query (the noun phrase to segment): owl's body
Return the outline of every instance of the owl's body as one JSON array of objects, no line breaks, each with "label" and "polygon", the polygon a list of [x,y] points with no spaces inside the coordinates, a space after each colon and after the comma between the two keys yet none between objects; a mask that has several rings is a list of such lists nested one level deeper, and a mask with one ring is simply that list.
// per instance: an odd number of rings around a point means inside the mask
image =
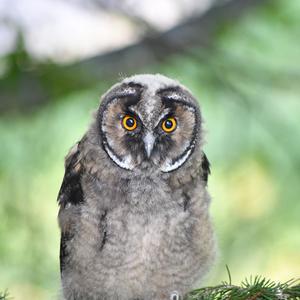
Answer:
[{"label": "owl's body", "polygon": [[[214,239],[208,211],[210,201],[206,188],[209,165],[205,155],[201,150],[201,127],[200,112],[196,102],[186,90],[178,90],[178,83],[160,75],[139,75],[128,79],[115,86],[104,96],[95,120],[81,141],[73,147],[66,160],[66,172],[59,196],[60,205],[59,222],[62,234],[60,256],[63,293],[66,300],[84,299],[89,300],[167,300],[174,291],[183,296],[207,271],[211,265],[214,257]],[[135,124],[131,121],[123,123],[130,110],[130,117],[136,121],[134,129],[126,125]],[[174,119],[177,127],[171,132],[163,132],[161,128],[168,130]],[[161,124],[168,117],[167,129]],[[166,99],[170,90],[174,99]],[[190,116],[192,124],[185,124]],[[167,101],[162,100],[162,93]],[[175,106],[169,102],[174,100]],[[182,108],[180,101],[186,106]]]}]

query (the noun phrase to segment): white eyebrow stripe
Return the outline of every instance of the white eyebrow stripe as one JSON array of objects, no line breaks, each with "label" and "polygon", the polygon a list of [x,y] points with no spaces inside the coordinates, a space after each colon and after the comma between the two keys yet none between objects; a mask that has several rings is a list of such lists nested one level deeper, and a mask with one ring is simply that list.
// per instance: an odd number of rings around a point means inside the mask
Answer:
[{"label": "white eyebrow stripe", "polygon": [[134,95],[137,93],[136,90],[136,89],[129,87],[128,87],[124,89],[123,88],[122,92],[125,96],[129,96]]},{"label": "white eyebrow stripe", "polygon": [[130,97],[134,96],[138,96],[139,94],[137,90],[133,88],[129,87],[128,88],[124,88],[120,90],[115,92],[113,99],[117,100],[119,98]]},{"label": "white eyebrow stripe", "polygon": [[167,99],[174,100],[181,100],[182,98],[180,95],[174,92],[170,94],[168,94],[165,96]]},{"label": "white eyebrow stripe", "polygon": [[189,111],[195,111],[195,109],[192,104],[184,99],[186,98],[181,95],[174,92],[173,93],[165,95],[163,98],[170,100],[172,100],[176,103],[180,102],[181,104],[186,106]]}]

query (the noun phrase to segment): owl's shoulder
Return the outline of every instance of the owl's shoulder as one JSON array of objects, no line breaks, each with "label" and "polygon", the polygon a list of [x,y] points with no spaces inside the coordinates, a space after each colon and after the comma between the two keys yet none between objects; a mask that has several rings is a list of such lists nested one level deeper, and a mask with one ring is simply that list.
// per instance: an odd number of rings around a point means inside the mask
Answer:
[{"label": "owl's shoulder", "polygon": [[60,190],[59,189],[58,200],[60,207],[65,207],[68,203],[77,205],[83,202],[83,194],[81,184],[81,177],[83,170],[81,159],[81,154],[79,144],[80,146],[80,142],[77,142],[71,149],[66,157],[65,162],[65,171],[63,179]]}]

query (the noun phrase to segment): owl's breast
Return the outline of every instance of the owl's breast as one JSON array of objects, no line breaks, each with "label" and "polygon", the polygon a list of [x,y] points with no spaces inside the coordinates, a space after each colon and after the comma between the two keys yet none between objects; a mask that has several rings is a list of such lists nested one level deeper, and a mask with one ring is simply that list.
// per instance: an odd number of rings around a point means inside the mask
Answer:
[{"label": "owl's breast", "polygon": [[188,255],[191,249],[190,245],[191,241],[191,233],[193,225],[187,212],[175,210],[158,214],[146,216],[142,214],[135,214],[131,212],[129,208],[121,208],[107,215],[107,225],[106,242],[102,250],[101,257],[103,266],[110,268],[114,268],[123,269],[129,275],[134,269],[135,275],[138,273],[151,275],[149,273],[162,270],[167,266],[178,264],[179,256]]},{"label": "owl's breast", "polygon": [[[145,293],[145,289],[149,289],[149,293],[153,292],[158,286],[168,290],[175,285],[183,289],[200,276],[198,272],[202,272],[203,259],[206,261],[207,251],[198,247],[199,241],[195,240],[195,234],[201,228],[205,231],[206,223],[199,223],[199,219],[176,203],[168,209],[137,211],[132,209],[132,205],[123,203],[106,212],[105,216],[99,221],[91,215],[96,209],[86,209],[86,215],[83,220],[76,242],[75,249],[76,265],[81,265],[85,273],[78,274],[81,284],[85,281],[85,285],[100,291],[104,289],[121,295],[125,292],[129,295],[128,299],[138,298]],[[208,245],[209,235],[204,235],[200,245]],[[92,280],[88,274],[96,274],[97,281]]]},{"label": "owl's breast", "polygon": [[178,286],[183,284],[198,274],[200,267],[200,260],[199,253],[194,251],[195,247],[192,237],[192,232],[195,225],[187,212],[181,210],[165,212],[147,217],[130,213],[130,211],[123,208],[113,213],[108,217],[107,236],[107,240],[98,259],[99,259],[99,272],[105,272],[107,283],[110,282],[109,278],[114,278],[120,286],[124,287],[133,286],[134,290],[142,293],[146,286],[152,288],[158,285],[168,287],[178,281]]}]

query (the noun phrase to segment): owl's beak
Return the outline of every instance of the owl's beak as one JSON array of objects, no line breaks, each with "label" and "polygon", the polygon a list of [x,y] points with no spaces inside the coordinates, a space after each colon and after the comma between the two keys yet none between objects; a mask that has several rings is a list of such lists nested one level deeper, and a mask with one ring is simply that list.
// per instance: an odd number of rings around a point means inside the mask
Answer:
[{"label": "owl's beak", "polygon": [[144,137],[143,139],[144,143],[145,150],[148,158],[150,158],[152,151],[154,146],[155,138],[151,132],[147,132]]}]

